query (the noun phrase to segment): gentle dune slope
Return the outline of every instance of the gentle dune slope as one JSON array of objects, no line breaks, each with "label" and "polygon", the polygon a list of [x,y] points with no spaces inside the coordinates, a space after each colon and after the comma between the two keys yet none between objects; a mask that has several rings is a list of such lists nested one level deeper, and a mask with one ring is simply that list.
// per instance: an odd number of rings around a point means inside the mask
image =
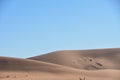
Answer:
[{"label": "gentle dune slope", "polygon": [[43,61],[52,63],[57,64],[58,64],[71,67],[81,69],[86,69],[90,70],[95,69],[120,69],[120,48],[116,49],[104,49],[88,50],[70,50],[58,51],[52,52],[48,54],[37,56],[29,58],[28,59]]},{"label": "gentle dune slope", "polygon": [[64,66],[54,64],[45,62],[32,60],[26,59],[12,58],[4,57],[0,57],[0,71],[37,71],[46,72],[55,73],[59,73],[63,71],[64,69],[64,72],[68,72],[66,71],[70,72],[71,70],[71,72],[75,70],[73,68],[69,68]]},{"label": "gentle dune slope", "polygon": [[0,57],[0,80],[79,80],[80,78],[84,78],[85,76],[86,80],[102,80],[100,79],[105,80],[120,80],[120,75],[119,77],[120,71],[120,70],[111,70],[113,69],[105,70],[85,70],[72,68],[63,66],[50,63],[39,61],[24,59],[12,58],[4,57]]},{"label": "gentle dune slope", "polygon": [[[85,80],[120,80],[120,75],[119,77],[120,71],[120,49],[104,49],[100,50],[74,50],[58,51],[43,55],[34,57],[27,59],[12,58],[6,57],[0,57],[0,80],[83,80],[85,77]],[[96,70],[93,70],[91,69],[95,69]],[[89,69],[90,69],[90,70],[86,70]],[[98,70],[99,69],[101,70]]]}]

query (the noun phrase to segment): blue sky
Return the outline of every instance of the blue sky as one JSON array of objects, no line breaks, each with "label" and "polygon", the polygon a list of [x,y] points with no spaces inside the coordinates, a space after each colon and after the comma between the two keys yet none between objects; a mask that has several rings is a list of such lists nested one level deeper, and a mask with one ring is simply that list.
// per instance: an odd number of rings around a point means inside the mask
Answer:
[{"label": "blue sky", "polygon": [[0,56],[18,57],[23,58],[34,56],[47,53],[52,51],[61,50],[75,50],[105,48],[120,48],[120,15],[119,9],[120,9],[116,1],[114,0],[4,0],[0,2]]}]

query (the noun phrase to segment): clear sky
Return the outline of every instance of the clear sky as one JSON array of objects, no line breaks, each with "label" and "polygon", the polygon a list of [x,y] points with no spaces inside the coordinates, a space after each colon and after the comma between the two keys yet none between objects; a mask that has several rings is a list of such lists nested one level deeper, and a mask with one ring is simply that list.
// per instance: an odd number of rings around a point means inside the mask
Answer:
[{"label": "clear sky", "polygon": [[18,57],[23,58],[39,55],[58,50],[77,50],[87,49],[108,48],[120,48],[120,6],[118,6],[117,1],[118,0],[1,0],[0,3],[0,56]]}]

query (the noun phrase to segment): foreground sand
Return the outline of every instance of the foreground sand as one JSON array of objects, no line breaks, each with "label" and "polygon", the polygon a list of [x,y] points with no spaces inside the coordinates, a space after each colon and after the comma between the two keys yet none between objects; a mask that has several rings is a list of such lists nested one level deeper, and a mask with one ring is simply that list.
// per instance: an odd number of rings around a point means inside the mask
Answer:
[{"label": "foreground sand", "polygon": [[10,72],[12,71],[4,72],[0,72],[0,80],[80,80],[80,78],[83,79],[85,77],[86,80],[120,80],[120,75],[119,77],[120,71],[118,70],[109,70],[93,71],[83,71],[85,70],[81,71],[77,73],[63,73],[65,72],[57,74],[53,73],[36,72],[30,72],[14,71]]},{"label": "foreground sand", "polygon": [[66,51],[58,51],[43,55],[30,58],[26,59],[13,58],[7,57],[0,57],[0,80],[84,80],[85,77],[85,80],[120,80],[120,49],[106,49],[104,50],[94,50],[76,51],[70,51],[72,50]]}]

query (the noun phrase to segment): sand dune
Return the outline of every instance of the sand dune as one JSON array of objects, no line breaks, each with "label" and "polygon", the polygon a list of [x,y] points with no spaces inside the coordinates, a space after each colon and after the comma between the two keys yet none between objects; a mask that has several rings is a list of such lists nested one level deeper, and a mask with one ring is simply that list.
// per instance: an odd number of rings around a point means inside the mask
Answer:
[{"label": "sand dune", "polygon": [[120,58],[120,49],[99,49],[97,50],[73,50],[57,51],[43,55],[30,58],[26,59],[13,58],[7,57],[0,57],[0,80],[85,80],[120,80],[120,75],[119,77],[120,71],[120,62],[119,64]]},{"label": "sand dune", "polygon": [[28,59],[43,61],[52,63],[57,64],[58,64],[71,67],[81,69],[86,69],[90,70],[93,69],[91,70],[96,69],[94,70],[98,69],[96,70],[101,69],[120,69],[120,49],[98,49],[94,50],[71,50],[57,51],[53,52],[43,55],[32,57]]},{"label": "sand dune", "polygon": [[79,80],[81,78],[82,80],[85,76],[86,80],[102,80],[100,79],[105,80],[119,80],[120,78],[119,73],[120,75],[120,70],[114,70],[110,69],[102,70],[89,70],[77,69],[69,67],[59,65],[45,62],[39,61],[37,61],[26,59],[11,58],[5,57],[0,57],[0,80]]},{"label": "sand dune", "polygon": [[64,72],[71,71],[71,72],[75,70],[76,69],[72,68],[60,65],[50,63],[41,61],[38,61],[26,59],[13,58],[7,57],[0,57],[0,71],[35,71],[48,72],[53,73],[51,72],[56,73],[61,73],[64,69]]}]

